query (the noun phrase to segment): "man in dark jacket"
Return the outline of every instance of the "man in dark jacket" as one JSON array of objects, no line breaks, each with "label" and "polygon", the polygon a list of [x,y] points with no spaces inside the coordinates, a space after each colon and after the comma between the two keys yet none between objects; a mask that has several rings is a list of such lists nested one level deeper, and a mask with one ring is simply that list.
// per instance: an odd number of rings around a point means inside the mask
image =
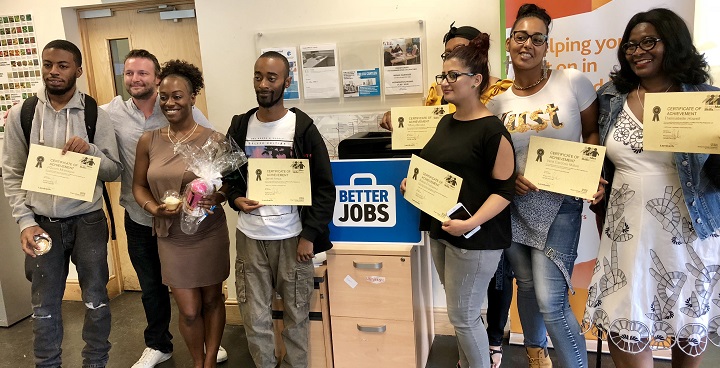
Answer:
[{"label": "man in dark jacket", "polygon": [[335,199],[335,190],[327,150],[320,134],[310,117],[298,109],[285,109],[282,95],[291,82],[287,58],[276,52],[265,52],[256,62],[254,68],[254,85],[259,107],[252,109],[245,114],[233,117],[228,133],[243,149],[249,158],[284,159],[308,159],[309,163],[312,206],[265,206],[246,196],[247,188],[247,165],[235,177],[228,180],[229,189],[227,195],[231,207],[239,212],[236,234],[236,284],[238,300],[251,354],[257,368],[274,368],[277,364],[275,356],[271,305],[273,289],[282,296],[284,308],[283,318],[284,326],[283,339],[286,351],[282,366],[297,367],[308,367],[309,302],[313,287],[313,255],[331,248],[328,225],[332,217]]}]

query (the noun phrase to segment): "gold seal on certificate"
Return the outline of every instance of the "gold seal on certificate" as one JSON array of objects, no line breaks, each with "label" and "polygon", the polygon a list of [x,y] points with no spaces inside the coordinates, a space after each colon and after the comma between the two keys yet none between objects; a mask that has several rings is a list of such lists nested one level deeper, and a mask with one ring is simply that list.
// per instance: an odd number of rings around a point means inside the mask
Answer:
[{"label": "gold seal on certificate", "polygon": [[420,106],[418,107],[395,107],[391,109],[392,124],[393,130],[391,145],[393,150],[406,149],[422,149],[433,135],[441,118],[449,112],[448,106]]},{"label": "gold seal on certificate", "polygon": [[445,221],[449,219],[447,212],[457,204],[460,190],[463,179],[456,175],[433,164],[415,155],[412,155],[406,181],[406,190],[404,196],[410,203],[424,212],[440,221]]},{"label": "gold seal on certificate", "polygon": [[643,120],[644,149],[655,151],[720,154],[720,91],[707,91],[705,92],[647,93],[645,97]]},{"label": "gold seal on certificate", "polygon": [[311,205],[311,193],[309,159],[274,159],[248,158],[247,198],[256,201],[264,205]]},{"label": "gold seal on certificate", "polygon": [[532,136],[530,140],[527,161],[525,168],[524,176],[539,189],[591,200],[598,189],[606,148],[602,146],[536,136]]},{"label": "gold seal on certificate", "polygon": [[73,152],[67,152],[64,156],[61,149],[49,147],[41,145],[31,144],[29,150],[28,157],[21,188],[25,190],[54,195],[85,201],[92,201],[96,185],[101,158]]}]

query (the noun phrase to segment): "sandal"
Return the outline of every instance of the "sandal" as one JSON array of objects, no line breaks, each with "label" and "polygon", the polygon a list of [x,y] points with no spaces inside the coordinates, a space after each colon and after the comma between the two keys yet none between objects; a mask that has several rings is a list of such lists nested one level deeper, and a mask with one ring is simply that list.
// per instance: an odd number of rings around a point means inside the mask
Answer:
[{"label": "sandal", "polygon": [[[495,349],[491,348],[489,350],[491,364],[491,368],[499,368],[502,360],[503,349],[500,346],[499,349]],[[495,356],[498,355],[497,357]]]}]

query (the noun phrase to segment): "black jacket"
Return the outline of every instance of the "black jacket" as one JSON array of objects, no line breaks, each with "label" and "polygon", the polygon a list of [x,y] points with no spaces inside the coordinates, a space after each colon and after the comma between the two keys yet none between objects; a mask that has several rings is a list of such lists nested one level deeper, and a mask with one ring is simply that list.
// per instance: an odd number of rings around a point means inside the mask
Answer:
[{"label": "black jacket", "polygon": [[[312,200],[312,206],[298,206],[302,225],[301,237],[313,243],[316,254],[332,248],[332,244],[329,239],[329,230],[328,225],[332,218],[336,193],[327,149],[321,135],[310,117],[299,109],[293,108],[289,110],[296,114],[296,124],[293,145],[294,158],[309,159]],[[243,165],[235,174],[227,176],[225,181],[230,187],[227,194],[229,205],[237,211],[241,210],[234,203],[236,198],[245,196],[247,188],[247,165]],[[244,114],[234,116],[226,136],[235,140],[244,152],[249,119],[258,109],[257,107]]]}]

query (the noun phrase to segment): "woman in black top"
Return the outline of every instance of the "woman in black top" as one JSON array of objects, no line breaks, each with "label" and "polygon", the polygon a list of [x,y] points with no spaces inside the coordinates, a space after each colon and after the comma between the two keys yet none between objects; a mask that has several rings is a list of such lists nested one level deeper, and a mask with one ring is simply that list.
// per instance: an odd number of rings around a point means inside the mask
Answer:
[{"label": "woman in black top", "polygon": [[[488,55],[489,35],[482,33],[465,47],[460,47],[450,52],[443,64],[443,73],[435,77],[441,85],[445,99],[457,107],[456,113],[443,117],[435,133],[420,154],[422,158],[463,178],[459,200],[473,216],[466,220],[449,220],[441,222],[423,213],[421,219],[421,230],[429,231],[432,254],[441,281],[445,288],[449,318],[455,329],[459,345],[461,368],[490,367],[487,334],[480,315],[488,284],[495,271],[503,249],[510,246],[511,235],[509,205],[514,192],[514,152],[509,134],[500,121],[480,102],[479,94],[486,89],[489,78]],[[462,236],[478,226],[482,228],[469,238]],[[403,179],[400,189],[404,192],[407,179]]]}]

